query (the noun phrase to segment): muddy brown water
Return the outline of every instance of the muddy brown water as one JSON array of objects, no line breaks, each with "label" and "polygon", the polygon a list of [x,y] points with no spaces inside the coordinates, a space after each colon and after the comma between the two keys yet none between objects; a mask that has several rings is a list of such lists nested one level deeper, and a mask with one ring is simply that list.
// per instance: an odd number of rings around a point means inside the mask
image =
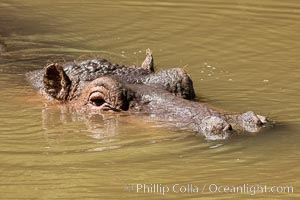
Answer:
[{"label": "muddy brown water", "polygon": [[[122,1],[64,1],[9,1],[1,0],[0,5],[0,40],[5,42],[7,51],[0,54],[0,140],[0,199],[190,199],[299,199],[300,156],[299,152],[300,132],[299,80],[300,76],[300,4],[298,0],[277,1],[273,0],[241,0],[185,1],[181,0],[165,1],[126,0]],[[138,64],[142,62],[145,48],[151,48],[154,53],[157,70],[184,66],[193,79],[196,92],[200,100],[228,111],[241,112],[251,110],[269,117],[277,122],[277,126],[256,135],[235,137],[224,141],[207,141],[201,136],[196,136],[190,131],[167,128],[164,123],[147,121],[143,117],[120,115],[89,116],[66,112],[66,108],[49,104],[34,91],[24,79],[24,75],[27,71],[38,69],[47,62],[102,57],[121,64]],[[262,192],[251,186],[277,187],[277,191]],[[232,191],[233,186],[244,186],[246,190],[239,192]],[[284,186],[293,186],[293,192],[285,190]],[[230,192],[223,190],[227,186],[231,188]],[[145,190],[139,188],[146,184]]]}]

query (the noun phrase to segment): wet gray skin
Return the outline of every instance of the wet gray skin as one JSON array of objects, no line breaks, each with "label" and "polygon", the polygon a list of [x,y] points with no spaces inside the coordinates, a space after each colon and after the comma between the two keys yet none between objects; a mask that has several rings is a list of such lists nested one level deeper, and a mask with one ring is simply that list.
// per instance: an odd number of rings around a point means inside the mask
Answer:
[{"label": "wet gray skin", "polygon": [[226,114],[213,109],[202,103],[193,101],[195,95],[192,81],[186,72],[180,68],[175,68],[154,72],[153,57],[151,51],[147,50],[145,59],[143,63],[140,67],[132,66],[127,67],[111,63],[103,59],[95,59],[79,62],[67,63],[63,65],[55,64],[50,64],[41,70],[30,72],[26,75],[31,84],[48,98],[60,101],[70,105],[76,112],[101,113],[107,111],[121,111],[133,113],[144,113],[149,114],[155,119],[161,121],[171,122],[178,127],[185,127],[197,132],[202,133],[209,140],[226,139],[232,134],[247,132],[257,132],[268,123],[265,116],[257,115],[251,111],[241,114]]}]

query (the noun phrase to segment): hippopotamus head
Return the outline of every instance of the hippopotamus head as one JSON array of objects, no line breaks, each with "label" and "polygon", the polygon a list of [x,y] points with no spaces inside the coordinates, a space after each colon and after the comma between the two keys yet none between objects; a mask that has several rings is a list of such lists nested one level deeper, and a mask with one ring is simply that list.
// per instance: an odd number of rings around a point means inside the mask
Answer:
[{"label": "hippopotamus head", "polygon": [[249,132],[256,132],[267,123],[266,118],[251,111],[239,115],[234,114],[230,115],[219,112],[202,103],[193,100],[195,95],[193,85],[191,79],[183,69],[177,68],[154,72],[152,56],[149,52],[142,66],[143,67],[128,67],[112,64],[104,60],[91,60],[63,65],[51,63],[42,70],[28,73],[27,77],[34,87],[38,89],[44,96],[64,103],[77,112],[84,112],[96,114],[109,111],[114,112],[128,111],[148,113],[152,116],[158,116],[158,120],[169,121],[174,121],[195,131],[204,134],[207,139],[224,139],[229,137],[237,126]]}]

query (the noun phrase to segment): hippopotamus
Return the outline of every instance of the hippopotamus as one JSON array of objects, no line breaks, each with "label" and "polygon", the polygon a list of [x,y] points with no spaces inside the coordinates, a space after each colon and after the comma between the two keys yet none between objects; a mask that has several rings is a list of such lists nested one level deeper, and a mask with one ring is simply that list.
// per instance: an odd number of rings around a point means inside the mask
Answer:
[{"label": "hippopotamus", "polygon": [[40,70],[29,72],[25,75],[30,83],[44,96],[49,99],[67,104],[76,112],[99,114],[105,112],[127,112],[132,114],[143,113],[149,115],[156,120],[175,123],[177,127],[184,127],[203,134],[208,140],[225,139],[234,134],[253,132],[257,132],[268,123],[267,118],[250,111],[239,114],[231,114],[219,111],[205,104],[195,100],[195,94],[192,81],[189,75],[181,68],[174,68],[163,70],[156,72],[154,68],[154,61],[152,53],[149,49],[146,52],[146,57],[141,66],[127,66],[114,64],[104,59],[92,59],[81,61],[68,62],[63,64],[55,63],[50,63]]}]

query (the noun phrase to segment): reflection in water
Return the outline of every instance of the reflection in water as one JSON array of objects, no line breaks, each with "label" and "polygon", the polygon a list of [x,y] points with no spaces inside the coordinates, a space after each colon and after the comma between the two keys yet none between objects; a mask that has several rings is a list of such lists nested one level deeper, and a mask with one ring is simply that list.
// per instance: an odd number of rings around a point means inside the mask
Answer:
[{"label": "reflection in water", "polygon": [[56,105],[58,104],[52,105],[54,104],[48,105],[46,103],[42,111],[42,125],[43,129],[55,129],[57,125],[52,122],[57,122],[63,124],[82,122],[86,125],[86,129],[91,133],[93,138],[98,139],[103,138],[107,136],[113,136],[118,134],[118,115],[112,116],[107,116],[104,114],[91,114],[91,115],[84,113],[75,113],[69,110],[70,109],[68,105],[62,104]]},{"label": "reflection in water", "polygon": [[116,113],[114,116],[102,114],[97,114],[77,113],[70,111],[70,106],[63,104],[56,104],[54,105],[50,103],[45,103],[42,112],[42,125],[43,129],[48,130],[54,130],[58,127],[62,125],[72,124],[77,123],[84,123],[87,127],[82,129],[88,134],[85,134],[95,140],[94,143],[100,144],[105,146],[98,147],[94,147],[85,151],[89,152],[93,152],[93,151],[97,152],[116,149],[121,148],[121,145],[110,145],[117,140],[112,138],[120,133],[119,128],[119,118]]}]

